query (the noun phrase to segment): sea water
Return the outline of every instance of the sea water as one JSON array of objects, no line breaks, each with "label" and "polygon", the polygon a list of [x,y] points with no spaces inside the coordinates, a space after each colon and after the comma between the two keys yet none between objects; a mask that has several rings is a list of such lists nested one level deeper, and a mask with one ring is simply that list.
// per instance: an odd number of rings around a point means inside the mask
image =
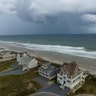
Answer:
[{"label": "sea water", "polygon": [[20,46],[30,49],[35,50],[48,51],[57,52],[61,53],[68,54],[76,56],[84,57],[88,58],[92,58],[95,59],[96,57],[96,35],[94,34],[67,34],[59,35],[61,34],[58,34],[54,35],[14,35],[4,36],[0,36],[0,43],[6,43],[10,45],[19,46]]}]

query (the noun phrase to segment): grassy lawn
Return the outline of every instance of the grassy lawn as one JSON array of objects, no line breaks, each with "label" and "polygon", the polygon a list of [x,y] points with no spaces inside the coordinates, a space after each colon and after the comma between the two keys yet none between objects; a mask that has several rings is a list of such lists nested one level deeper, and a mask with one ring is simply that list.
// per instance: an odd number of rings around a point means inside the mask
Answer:
[{"label": "grassy lawn", "polygon": [[11,68],[10,65],[15,64],[17,63],[15,59],[13,60],[12,60],[0,62],[0,72],[5,70]]},{"label": "grassy lawn", "polygon": [[86,79],[85,83],[80,89],[76,91],[76,94],[91,94],[96,95],[96,76],[89,75]]},{"label": "grassy lawn", "polygon": [[25,96],[29,94],[31,94],[37,91],[40,87],[40,85],[36,83],[33,79],[34,77],[38,76],[38,74],[37,69],[32,69],[34,70],[31,70],[28,72],[22,75],[15,76],[17,75],[4,76],[0,77],[0,96]]}]

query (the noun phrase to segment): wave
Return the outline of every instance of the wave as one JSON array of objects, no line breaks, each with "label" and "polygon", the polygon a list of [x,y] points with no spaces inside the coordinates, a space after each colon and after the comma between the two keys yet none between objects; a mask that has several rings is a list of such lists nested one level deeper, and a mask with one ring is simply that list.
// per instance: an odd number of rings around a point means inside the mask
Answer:
[{"label": "wave", "polygon": [[75,47],[69,46],[55,45],[44,45],[38,44],[26,43],[12,42],[0,41],[0,43],[5,43],[16,46],[23,47],[29,49],[36,50],[45,51],[49,51],[61,53],[68,54],[75,56],[84,57],[94,59],[96,59],[96,51],[90,51],[88,50],[84,47]]}]

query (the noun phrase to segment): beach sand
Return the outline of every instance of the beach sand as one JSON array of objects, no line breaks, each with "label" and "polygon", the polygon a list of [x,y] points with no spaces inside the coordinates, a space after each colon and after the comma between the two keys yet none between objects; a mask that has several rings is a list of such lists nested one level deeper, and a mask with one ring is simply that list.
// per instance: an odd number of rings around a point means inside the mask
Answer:
[{"label": "beach sand", "polygon": [[0,44],[0,46],[5,47],[11,50],[16,51],[23,52],[27,52],[33,56],[38,57],[40,57],[51,62],[58,63],[59,64],[63,64],[63,62],[70,62],[74,61],[79,65],[82,70],[84,70],[88,71],[92,74],[95,74],[96,76],[96,59],[92,59],[88,58],[80,57],[67,54],[63,54],[54,52],[44,51],[40,51],[36,50],[28,49],[21,47],[10,45],[6,44],[8,45],[4,44]]}]

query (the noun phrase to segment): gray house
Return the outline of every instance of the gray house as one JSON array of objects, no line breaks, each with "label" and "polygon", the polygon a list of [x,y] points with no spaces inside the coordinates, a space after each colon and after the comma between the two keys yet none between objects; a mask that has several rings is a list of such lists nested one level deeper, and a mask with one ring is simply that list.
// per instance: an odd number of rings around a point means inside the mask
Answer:
[{"label": "gray house", "polygon": [[42,65],[41,66],[39,69],[39,75],[40,75],[50,80],[56,77],[57,76],[58,68],[57,67],[50,64],[50,63],[46,63]]}]

